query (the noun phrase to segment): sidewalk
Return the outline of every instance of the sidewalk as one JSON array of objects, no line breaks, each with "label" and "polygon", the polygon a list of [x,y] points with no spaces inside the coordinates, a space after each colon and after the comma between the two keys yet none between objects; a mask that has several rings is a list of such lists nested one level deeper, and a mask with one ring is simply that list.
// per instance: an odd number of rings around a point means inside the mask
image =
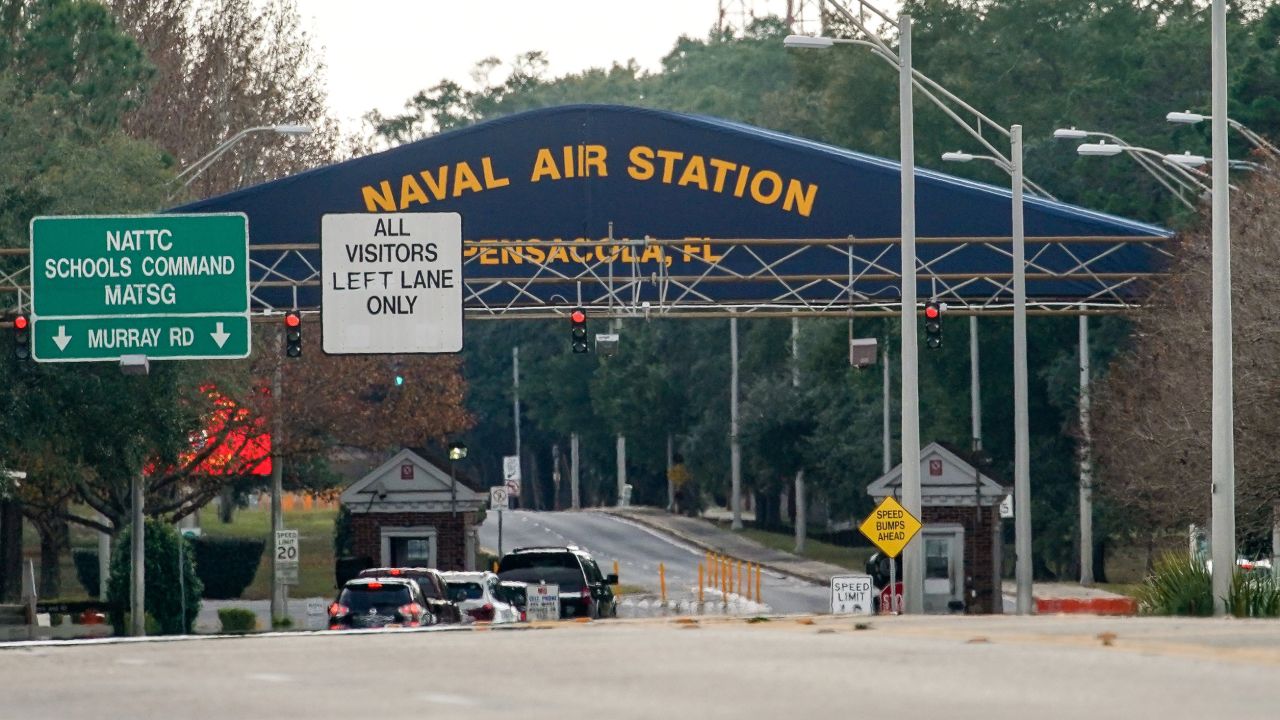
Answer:
[{"label": "sidewalk", "polygon": [[704,519],[673,515],[663,510],[647,507],[609,507],[599,511],[623,518],[666,534],[699,548],[760,565],[774,571],[820,585],[828,585],[832,576],[851,574],[850,570],[835,565],[807,559],[785,552],[769,548],[753,540],[723,529]]}]

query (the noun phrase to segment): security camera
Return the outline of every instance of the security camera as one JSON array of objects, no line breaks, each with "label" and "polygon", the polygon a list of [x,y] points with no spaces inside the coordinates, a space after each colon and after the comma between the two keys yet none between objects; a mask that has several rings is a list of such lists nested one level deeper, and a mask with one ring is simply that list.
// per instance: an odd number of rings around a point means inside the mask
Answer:
[{"label": "security camera", "polygon": [[601,333],[595,335],[596,348],[596,352],[607,357],[615,355],[618,349],[619,337],[617,333]]}]

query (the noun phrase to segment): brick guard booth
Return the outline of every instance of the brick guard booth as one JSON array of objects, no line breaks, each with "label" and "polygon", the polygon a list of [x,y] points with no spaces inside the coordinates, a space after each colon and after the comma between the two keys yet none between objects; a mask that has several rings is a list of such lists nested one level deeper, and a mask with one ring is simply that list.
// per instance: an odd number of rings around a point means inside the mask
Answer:
[{"label": "brick guard booth", "polygon": [[488,499],[468,485],[459,471],[456,485],[451,481],[448,461],[432,458],[424,451],[405,448],[348,487],[341,495],[341,503],[350,510],[354,556],[370,558],[378,566],[422,566],[450,570],[474,570],[477,545],[477,522]]},{"label": "brick guard booth", "polygon": [[[914,542],[923,542],[925,546],[925,612],[933,613],[965,612],[971,614],[1002,613],[1003,603],[997,579],[1001,576],[1001,524],[998,505],[1009,491],[943,445],[935,442],[921,449],[922,529]],[[901,500],[901,465],[870,484],[867,492],[878,502],[890,494]]]}]

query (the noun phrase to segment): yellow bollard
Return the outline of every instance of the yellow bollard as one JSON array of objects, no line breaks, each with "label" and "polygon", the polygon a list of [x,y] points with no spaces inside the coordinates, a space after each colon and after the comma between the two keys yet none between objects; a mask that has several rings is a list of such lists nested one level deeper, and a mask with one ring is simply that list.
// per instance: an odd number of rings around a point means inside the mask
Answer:
[{"label": "yellow bollard", "polygon": [[492,572],[497,573],[498,571],[499,563],[496,559],[492,563]]},{"label": "yellow bollard", "polygon": [[757,563],[756,570],[756,589],[755,587],[756,602],[761,603],[764,601],[762,599],[761,588],[762,583],[761,578],[761,566]]},{"label": "yellow bollard", "polygon": [[739,560],[736,564],[736,592],[739,596],[743,594],[743,562]]},{"label": "yellow bollard", "polygon": [[665,568],[663,563],[659,563],[660,592],[662,604],[665,606],[667,602],[667,595],[665,577]]},{"label": "yellow bollard", "polygon": [[698,568],[698,601],[700,606],[704,601],[704,567],[702,563],[699,563]]},{"label": "yellow bollard", "polygon": [[[613,562],[613,573],[616,577],[620,578],[619,566],[619,562],[615,559]],[[615,599],[620,598],[621,594],[619,590],[621,586],[619,579],[619,584],[614,586],[614,593]]]},{"label": "yellow bollard", "polygon": [[728,588],[727,584],[728,580],[724,565],[725,565],[725,560],[723,556],[719,558],[718,576],[720,589],[722,593],[722,598],[725,603],[727,603],[728,597]]}]

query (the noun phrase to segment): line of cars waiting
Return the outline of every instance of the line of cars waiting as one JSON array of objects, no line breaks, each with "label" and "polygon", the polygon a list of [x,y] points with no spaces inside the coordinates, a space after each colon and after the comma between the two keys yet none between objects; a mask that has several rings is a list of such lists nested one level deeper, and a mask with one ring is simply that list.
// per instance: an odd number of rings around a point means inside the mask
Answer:
[{"label": "line of cars waiting", "polygon": [[617,575],[604,575],[590,554],[574,546],[550,547],[519,548],[503,556],[496,573],[485,571],[445,571],[422,567],[382,567],[365,569],[346,583],[328,609],[330,629],[365,629],[475,623],[510,623],[526,621],[529,587],[544,584],[559,585],[560,617],[616,617],[613,586],[617,584]]}]

